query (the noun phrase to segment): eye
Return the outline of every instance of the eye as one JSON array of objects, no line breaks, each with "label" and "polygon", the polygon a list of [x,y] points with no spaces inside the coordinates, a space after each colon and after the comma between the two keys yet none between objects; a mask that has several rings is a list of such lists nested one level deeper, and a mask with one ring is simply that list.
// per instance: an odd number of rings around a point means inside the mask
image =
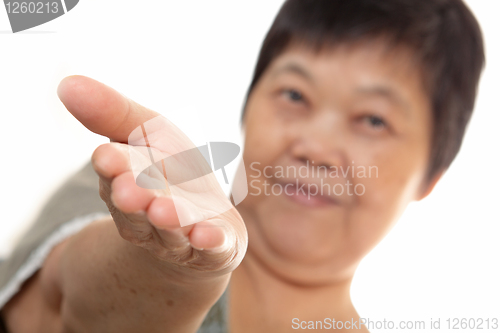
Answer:
[{"label": "eye", "polygon": [[380,130],[387,128],[388,126],[384,119],[380,117],[371,115],[363,117],[363,120],[368,126],[375,129]]},{"label": "eye", "polygon": [[287,98],[294,102],[303,102],[305,101],[303,96],[302,93],[297,90],[293,89],[284,89],[283,91],[282,89],[282,94]]}]

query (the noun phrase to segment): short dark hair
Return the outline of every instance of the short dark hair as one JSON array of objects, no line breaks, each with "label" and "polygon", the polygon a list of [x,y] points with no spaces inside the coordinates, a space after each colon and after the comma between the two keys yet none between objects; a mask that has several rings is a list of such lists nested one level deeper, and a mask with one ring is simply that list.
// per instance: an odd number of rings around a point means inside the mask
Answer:
[{"label": "short dark hair", "polygon": [[393,46],[403,45],[411,48],[419,62],[423,74],[424,84],[431,102],[433,117],[432,145],[427,173],[427,181],[431,180],[436,174],[447,169],[459,151],[465,131],[474,107],[478,83],[485,61],[482,33],[477,20],[462,0],[286,0],[282,6],[264,40],[259,54],[253,77],[245,98],[242,117],[243,121],[248,99],[253,89],[271,62],[283,52],[293,42],[300,42],[319,52],[324,46],[333,46],[345,43],[361,42],[381,37]]}]

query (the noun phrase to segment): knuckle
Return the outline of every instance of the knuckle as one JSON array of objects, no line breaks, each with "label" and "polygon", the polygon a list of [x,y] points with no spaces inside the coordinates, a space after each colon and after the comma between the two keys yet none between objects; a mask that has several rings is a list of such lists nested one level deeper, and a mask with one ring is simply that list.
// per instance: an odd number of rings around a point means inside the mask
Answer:
[{"label": "knuckle", "polygon": [[143,231],[135,230],[129,227],[118,228],[119,233],[121,237],[129,242],[134,245],[141,247],[149,247],[154,241],[154,236],[151,232],[147,231]]}]

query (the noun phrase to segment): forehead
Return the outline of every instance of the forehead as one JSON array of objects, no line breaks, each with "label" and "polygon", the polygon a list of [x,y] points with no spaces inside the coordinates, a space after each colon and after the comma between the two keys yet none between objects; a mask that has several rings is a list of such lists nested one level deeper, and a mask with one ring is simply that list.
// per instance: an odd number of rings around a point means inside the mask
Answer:
[{"label": "forehead", "polygon": [[302,43],[293,42],[277,57],[271,62],[270,67],[275,67],[294,61],[321,70],[325,70],[332,69],[336,67],[343,68],[350,65],[358,68],[382,75],[388,75],[393,77],[411,75],[419,78],[424,77],[421,68],[414,54],[409,47],[401,46],[388,47],[386,42],[374,40],[363,42],[342,43],[332,46],[324,46],[318,49],[314,49],[306,44]]}]

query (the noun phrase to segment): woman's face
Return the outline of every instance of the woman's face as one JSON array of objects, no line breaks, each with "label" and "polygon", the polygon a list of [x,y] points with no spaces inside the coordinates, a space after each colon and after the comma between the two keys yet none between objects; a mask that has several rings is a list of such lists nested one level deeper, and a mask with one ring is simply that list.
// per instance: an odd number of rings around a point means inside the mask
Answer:
[{"label": "woman's face", "polygon": [[384,54],[381,44],[352,47],[343,46],[316,54],[306,48],[297,46],[290,47],[270,64],[249,97],[244,120],[245,132],[244,158],[249,187],[249,195],[238,207],[247,225],[249,236],[249,254],[281,276],[299,283],[318,283],[351,277],[358,263],[385,235],[410,201],[420,199],[426,191],[424,180],[428,159],[432,126],[430,103],[422,87],[418,68],[408,61],[410,53],[402,49]]}]

